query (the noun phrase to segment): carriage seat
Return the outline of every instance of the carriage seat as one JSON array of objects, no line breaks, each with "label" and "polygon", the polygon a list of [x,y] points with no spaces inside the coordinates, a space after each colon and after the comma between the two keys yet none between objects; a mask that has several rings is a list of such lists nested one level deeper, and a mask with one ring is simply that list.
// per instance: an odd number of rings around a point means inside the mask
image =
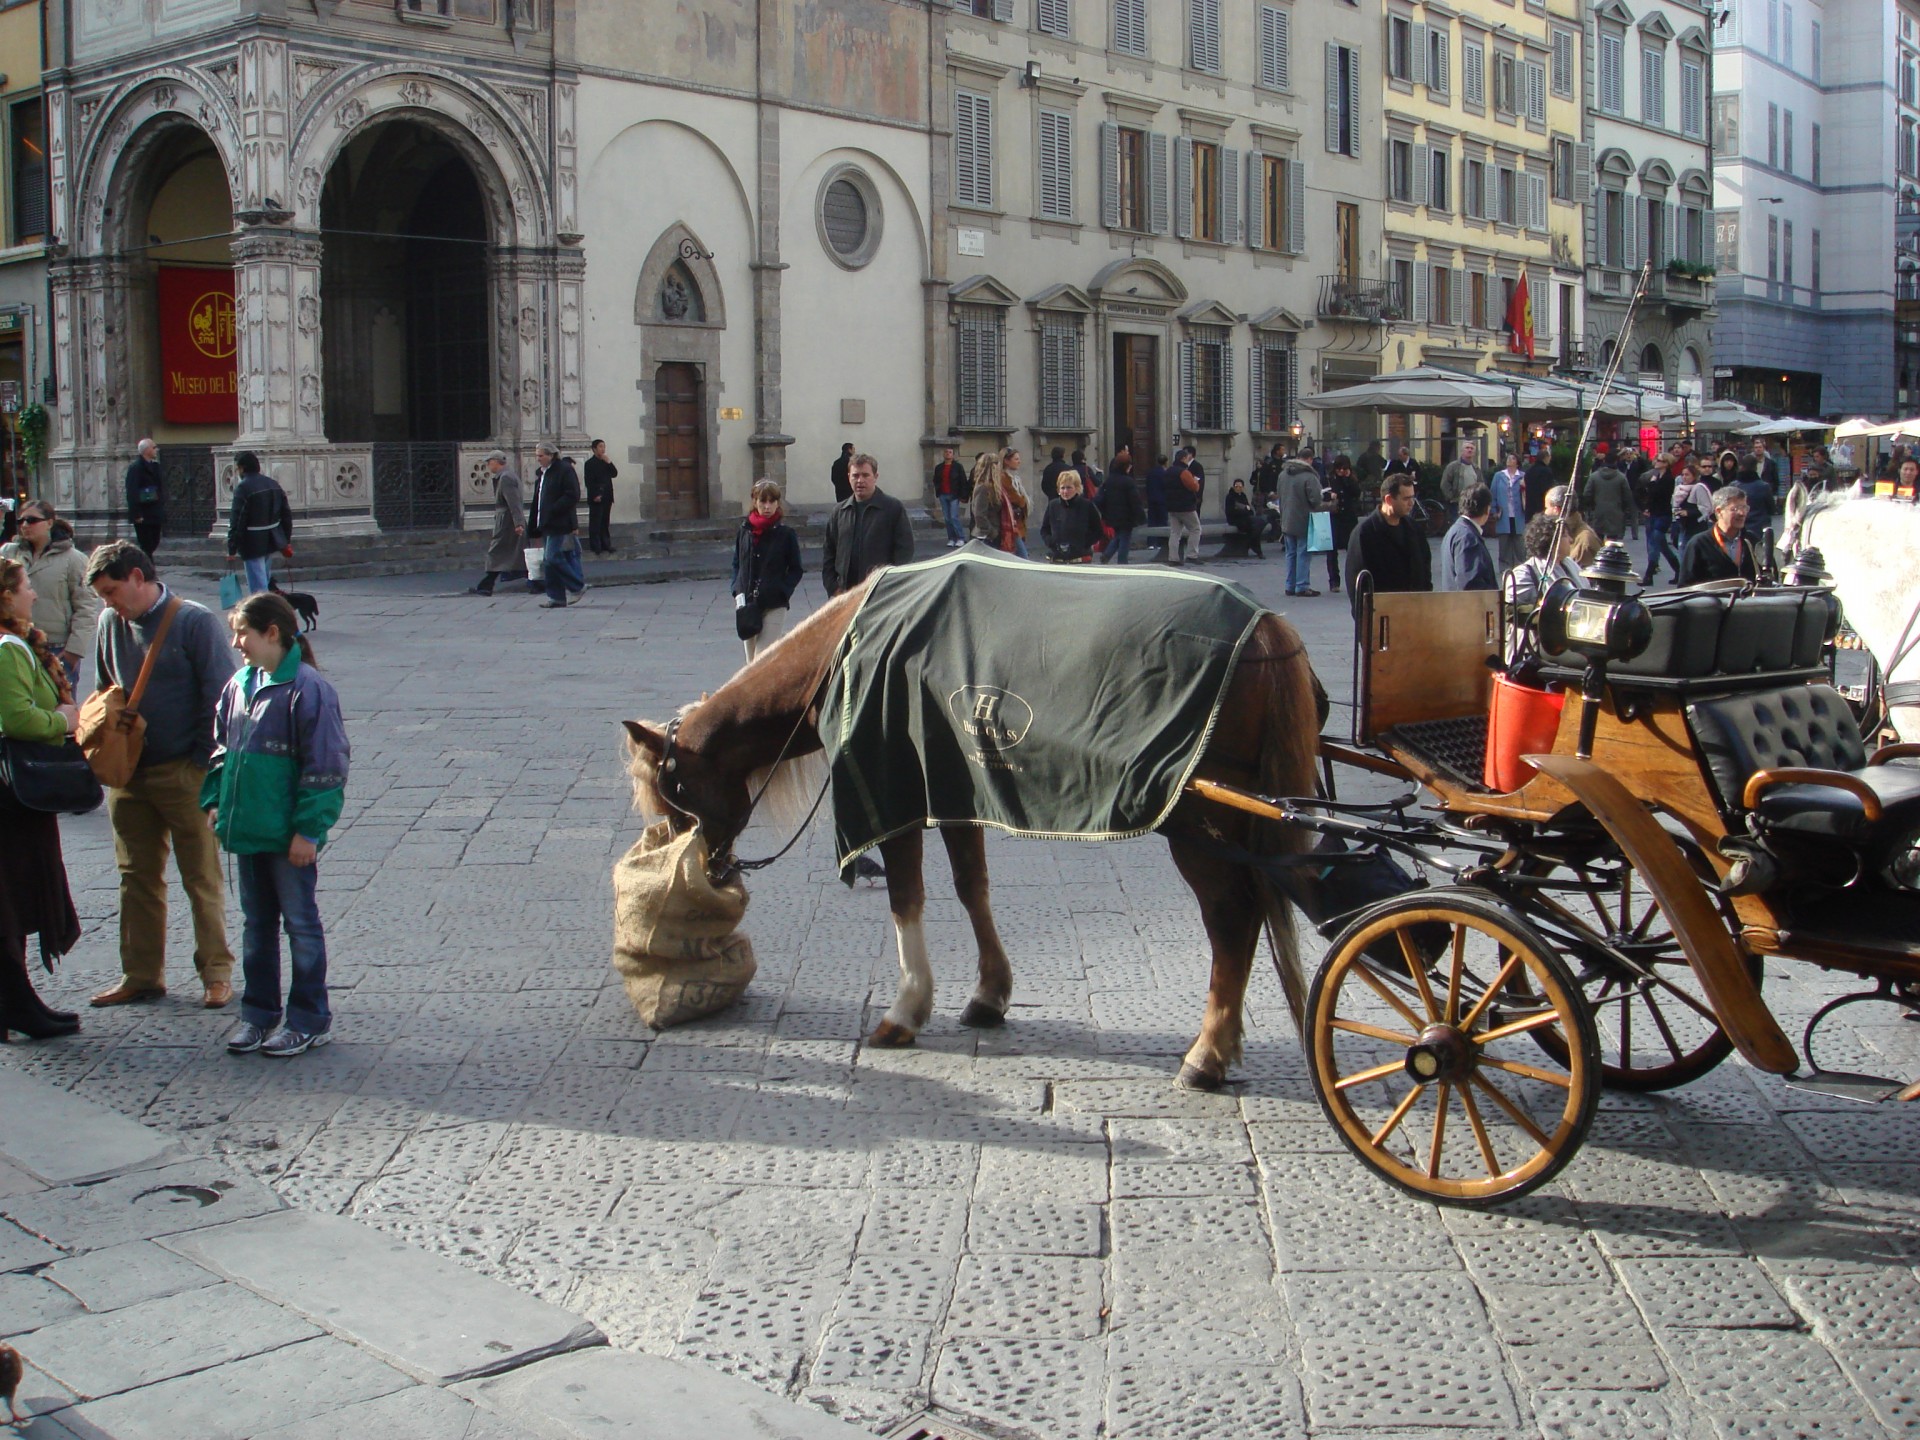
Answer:
[{"label": "carriage seat", "polygon": [[[1874,852],[1920,827],[1920,768],[1883,763],[1889,752],[1869,757],[1847,702],[1829,685],[1805,685],[1697,701],[1687,706],[1687,720],[1724,814],[1750,811],[1763,829],[1840,841],[1863,851]],[[1749,795],[1750,784],[1760,772],[1783,769],[1826,772],[1832,780],[1800,780],[1768,785]],[[1869,796],[1880,813],[1868,820]]]}]

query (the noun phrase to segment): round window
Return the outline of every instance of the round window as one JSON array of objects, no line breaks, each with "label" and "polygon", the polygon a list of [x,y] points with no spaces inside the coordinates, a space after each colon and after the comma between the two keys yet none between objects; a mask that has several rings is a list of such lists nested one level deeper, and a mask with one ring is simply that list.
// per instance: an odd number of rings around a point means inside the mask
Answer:
[{"label": "round window", "polygon": [[822,245],[837,264],[850,269],[865,266],[876,252],[882,227],[878,193],[867,175],[852,166],[840,166],[828,174],[820,190],[817,207],[817,222]]}]

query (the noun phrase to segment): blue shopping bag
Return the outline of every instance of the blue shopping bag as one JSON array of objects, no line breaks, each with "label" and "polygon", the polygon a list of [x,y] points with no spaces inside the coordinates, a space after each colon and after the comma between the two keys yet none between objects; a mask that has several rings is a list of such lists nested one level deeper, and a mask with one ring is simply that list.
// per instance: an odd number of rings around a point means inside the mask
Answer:
[{"label": "blue shopping bag", "polygon": [[1329,512],[1318,511],[1310,513],[1309,520],[1308,551],[1312,553],[1321,553],[1331,551],[1333,547],[1331,520]]},{"label": "blue shopping bag", "polygon": [[219,587],[219,599],[222,610],[231,610],[243,601],[247,594],[243,576],[237,571],[230,571],[222,575]]}]

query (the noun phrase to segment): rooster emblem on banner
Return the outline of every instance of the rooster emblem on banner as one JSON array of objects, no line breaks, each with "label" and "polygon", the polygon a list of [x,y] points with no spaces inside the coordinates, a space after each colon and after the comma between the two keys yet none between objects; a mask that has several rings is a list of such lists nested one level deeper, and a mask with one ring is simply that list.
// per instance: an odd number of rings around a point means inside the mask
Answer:
[{"label": "rooster emblem on banner", "polygon": [[1512,294],[1505,319],[1510,351],[1516,354],[1523,354],[1530,363],[1535,356],[1535,325],[1529,285],[1526,275],[1522,273]]}]

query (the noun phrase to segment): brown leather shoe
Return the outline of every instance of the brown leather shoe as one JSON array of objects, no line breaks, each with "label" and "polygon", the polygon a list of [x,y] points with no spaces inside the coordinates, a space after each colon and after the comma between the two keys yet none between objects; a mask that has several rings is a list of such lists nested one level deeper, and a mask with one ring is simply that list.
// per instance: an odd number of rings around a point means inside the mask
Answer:
[{"label": "brown leather shoe", "polygon": [[114,986],[93,996],[90,1002],[91,1006],[101,1008],[160,999],[166,995],[165,987],[141,987],[124,980]]},{"label": "brown leather shoe", "polygon": [[233,998],[233,988],[230,982],[223,980],[207,981],[203,1003],[204,1008],[212,1010],[224,1008]]}]

